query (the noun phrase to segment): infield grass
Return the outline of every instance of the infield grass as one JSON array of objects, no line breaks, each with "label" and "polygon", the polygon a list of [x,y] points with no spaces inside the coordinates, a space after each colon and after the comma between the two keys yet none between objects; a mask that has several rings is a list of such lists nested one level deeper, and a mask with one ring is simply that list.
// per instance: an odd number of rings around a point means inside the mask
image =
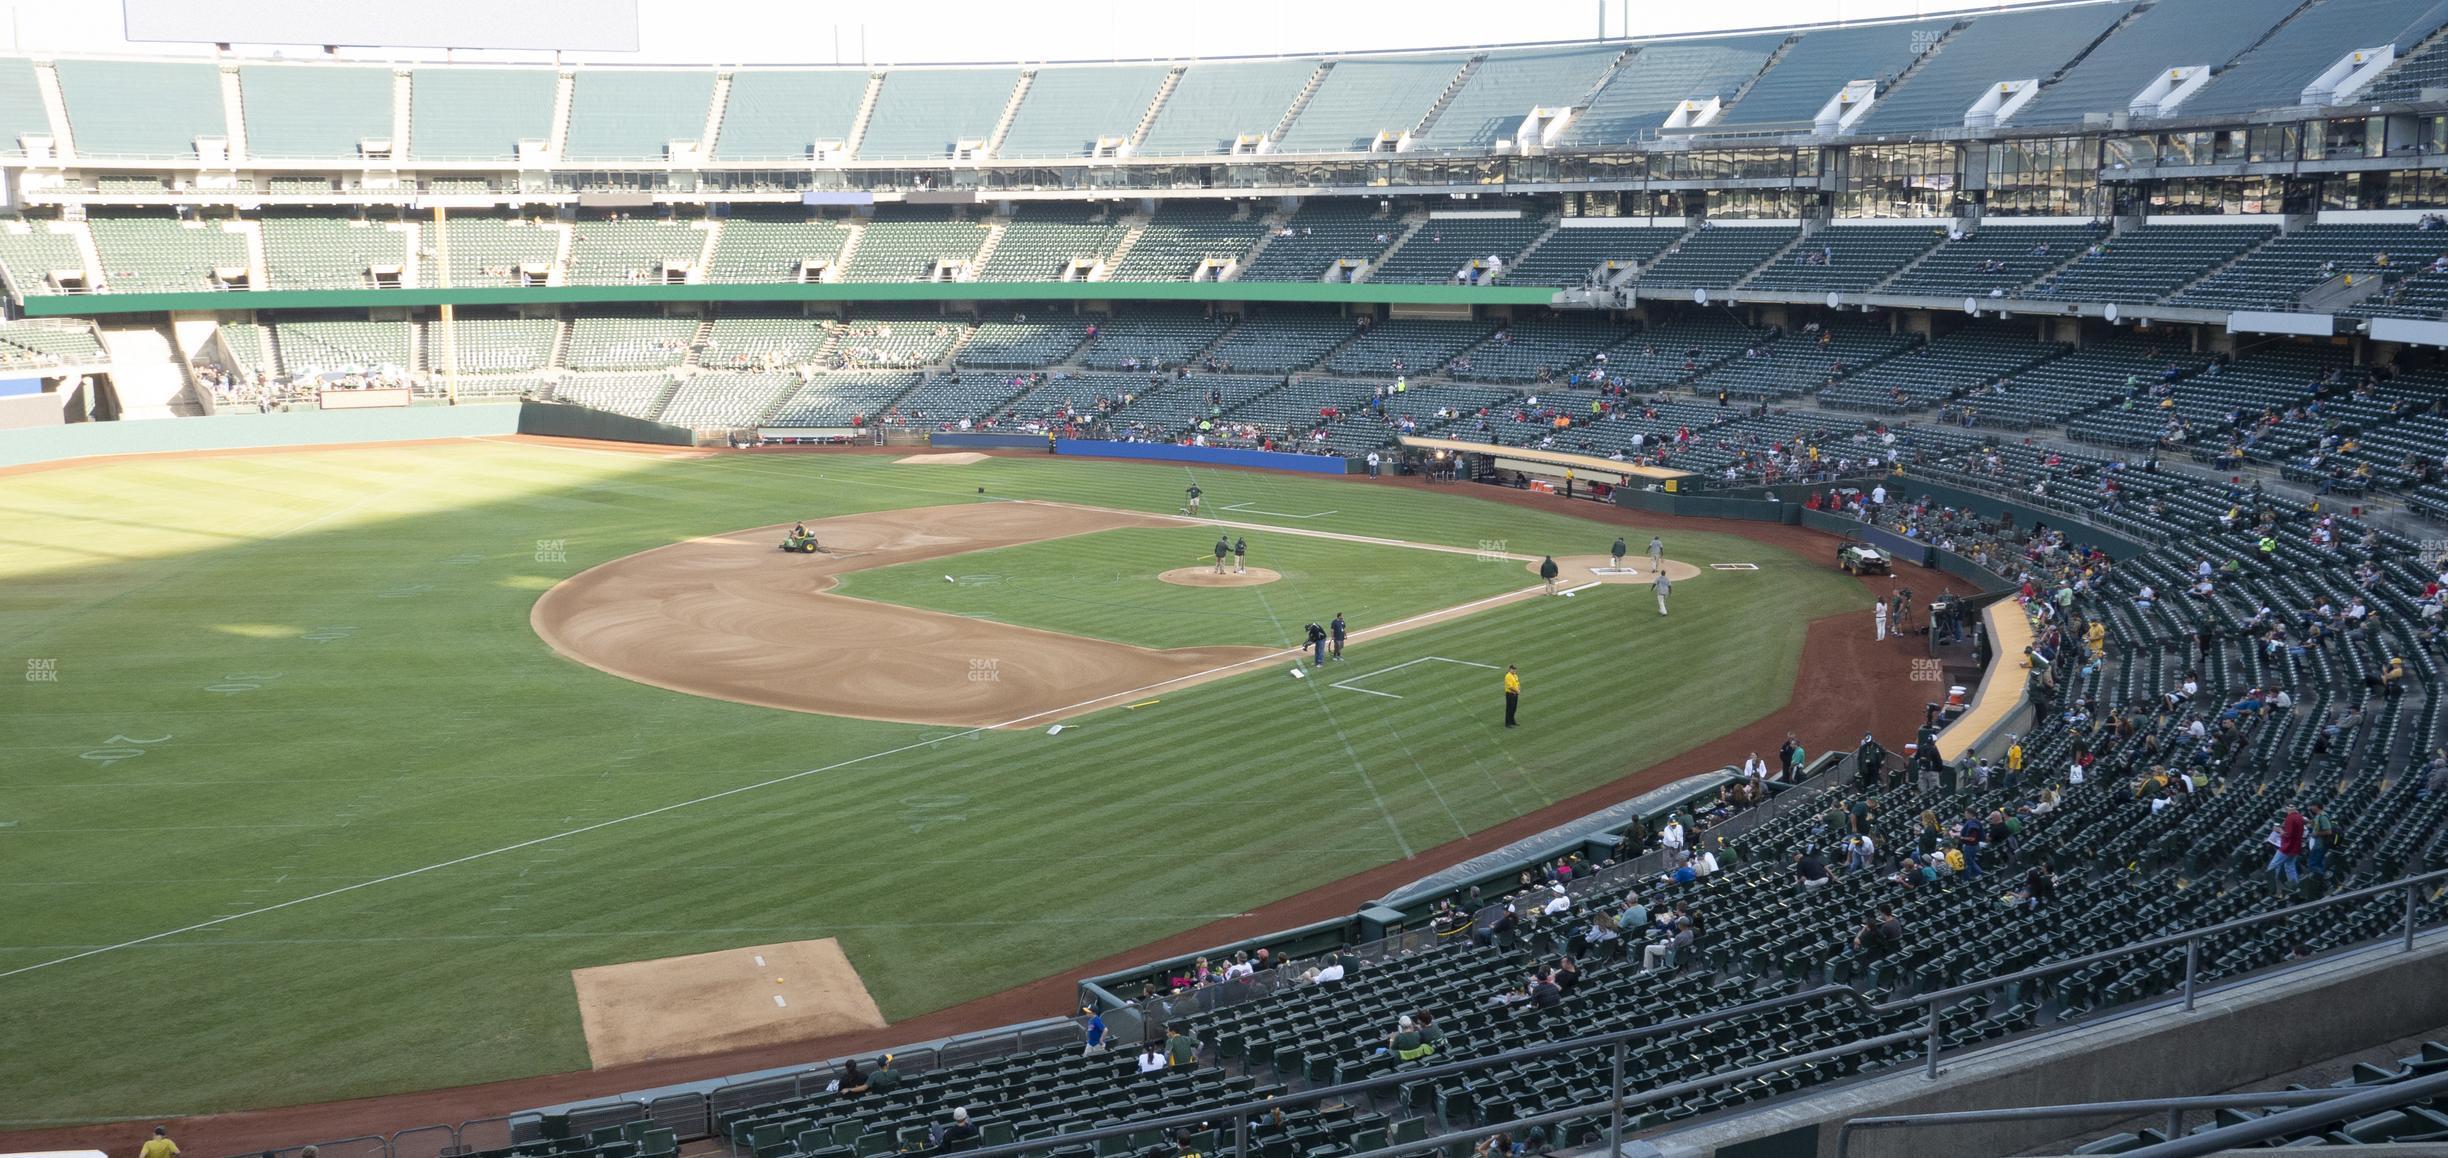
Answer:
[{"label": "infield grass", "polygon": [[1201,588],[1171,584],[1156,577],[1167,569],[1213,563],[1213,534],[1198,528],[1115,530],[847,574],[839,590],[842,594],[1156,648],[1225,644],[1280,647],[1303,643],[1306,622],[1327,623],[1340,611],[1354,631],[1536,584],[1522,561],[1284,534],[1259,534],[1251,560],[1282,575],[1277,582],[1251,587]]},{"label": "infield grass", "polygon": [[[478,1082],[588,1066],[569,969],[798,938],[837,937],[888,1017],[898,1020],[1071,967],[1435,846],[1584,790],[1776,710],[1789,695],[1806,620],[1856,605],[1858,588],[1827,566],[1731,537],[1664,529],[1672,557],[1761,565],[1682,583],[1667,620],[1633,587],[1514,604],[1370,645],[1327,679],[1290,681],[1278,670],[1177,690],[1151,708],[1084,716],[1058,736],[889,725],[746,707],[638,685],[555,657],[527,627],[537,593],[585,567],[690,537],[809,516],[1027,496],[1171,514],[1191,477],[1235,519],[1531,554],[1600,552],[1618,529],[1553,512],[1333,480],[1062,459],[1002,458],[968,467],[903,467],[873,456],[660,458],[472,440],[461,444],[105,463],[0,480],[0,1023],[0,1128],[187,1114]],[[1159,640],[1190,629],[1175,609],[1134,600],[1095,611],[1117,639]],[[1523,666],[1525,727],[1502,732],[1493,671],[1425,658]],[[1319,577],[1371,554],[1270,544],[1295,573]],[[1378,596],[1364,566],[1333,583],[1347,613]],[[1526,574],[1462,557],[1460,577],[1507,587]],[[1460,603],[1467,587],[1422,588],[1400,599]],[[1008,612],[1052,620],[1072,612],[1011,601]]]}]

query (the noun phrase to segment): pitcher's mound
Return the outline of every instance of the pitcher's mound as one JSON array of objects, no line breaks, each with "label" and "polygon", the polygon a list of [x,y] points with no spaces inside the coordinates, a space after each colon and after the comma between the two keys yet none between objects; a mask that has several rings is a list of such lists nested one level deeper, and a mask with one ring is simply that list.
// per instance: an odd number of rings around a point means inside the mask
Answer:
[{"label": "pitcher's mound", "polygon": [[1157,576],[1162,582],[1191,587],[1247,587],[1276,582],[1281,578],[1279,573],[1267,568],[1250,568],[1244,573],[1216,574],[1211,567],[1194,566],[1168,570]]},{"label": "pitcher's mound", "polygon": [[966,465],[983,461],[989,456],[975,452],[946,452],[912,455],[903,457],[895,460],[895,464],[908,465]]},{"label": "pitcher's mound", "polygon": [[664,1058],[676,1058],[882,1027],[887,1023],[834,939],[826,938],[572,970],[591,1062],[597,1068]]}]

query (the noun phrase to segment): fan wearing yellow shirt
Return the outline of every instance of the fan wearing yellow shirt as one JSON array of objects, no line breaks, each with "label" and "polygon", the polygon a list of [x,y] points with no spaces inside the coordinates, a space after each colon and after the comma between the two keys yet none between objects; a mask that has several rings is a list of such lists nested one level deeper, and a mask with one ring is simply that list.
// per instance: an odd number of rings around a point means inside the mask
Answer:
[{"label": "fan wearing yellow shirt", "polygon": [[166,1126],[157,1126],[153,1132],[153,1137],[144,1143],[141,1148],[139,1158],[178,1158],[181,1149],[168,1137]]}]

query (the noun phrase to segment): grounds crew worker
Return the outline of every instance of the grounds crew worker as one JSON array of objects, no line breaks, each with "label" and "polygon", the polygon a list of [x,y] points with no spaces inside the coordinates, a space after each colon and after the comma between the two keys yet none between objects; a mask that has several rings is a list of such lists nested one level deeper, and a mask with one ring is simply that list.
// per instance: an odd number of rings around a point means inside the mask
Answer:
[{"label": "grounds crew worker", "polygon": [[1196,518],[1200,513],[1200,502],[1203,491],[1197,485],[1193,484],[1186,489],[1186,504],[1183,512]]},{"label": "grounds crew worker", "polygon": [[1505,709],[1504,727],[1511,728],[1516,726],[1516,716],[1520,694],[1520,681],[1516,666],[1508,665],[1503,678]]},{"label": "grounds crew worker", "polygon": [[1548,594],[1555,594],[1559,568],[1551,556],[1546,556],[1539,567],[1538,573],[1545,584]]},{"label": "grounds crew worker", "polygon": [[1220,535],[1213,549],[1214,561],[1214,574],[1221,575],[1225,573],[1225,561],[1230,551],[1230,543],[1226,538]]},{"label": "grounds crew worker", "polygon": [[1232,553],[1234,558],[1236,573],[1246,573],[1246,538],[1236,538],[1232,547]]},{"label": "grounds crew worker", "polygon": [[1623,537],[1618,536],[1611,545],[1610,554],[1611,561],[1610,566],[1614,569],[1622,569],[1622,560],[1627,550],[1627,546]]},{"label": "grounds crew worker", "polygon": [[1343,658],[1343,649],[1347,633],[1346,623],[1342,614],[1339,610],[1329,624],[1332,658],[1339,661]]},{"label": "grounds crew worker", "polygon": [[1668,579],[1661,570],[1657,574],[1653,584],[1653,589],[1656,594],[1660,616],[1668,615],[1667,600],[1671,590],[1671,585]]},{"label": "grounds crew worker", "polygon": [[1312,652],[1312,668],[1321,667],[1324,661],[1328,635],[1324,628],[1313,621],[1305,626],[1306,641]]},{"label": "grounds crew worker", "polygon": [[1648,551],[1653,571],[1662,572],[1662,566],[1664,550],[1661,537],[1653,536],[1648,545]]}]

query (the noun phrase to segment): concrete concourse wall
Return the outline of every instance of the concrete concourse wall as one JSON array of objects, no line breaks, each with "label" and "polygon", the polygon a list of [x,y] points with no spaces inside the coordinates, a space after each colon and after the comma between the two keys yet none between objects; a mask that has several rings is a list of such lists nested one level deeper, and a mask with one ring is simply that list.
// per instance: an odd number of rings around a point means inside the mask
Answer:
[{"label": "concrete concourse wall", "polygon": [[520,406],[501,404],[371,410],[305,410],[271,413],[85,423],[0,431],[0,468],[88,457],[180,451],[249,449],[513,434],[517,431]]},{"label": "concrete concourse wall", "polygon": [[[1668,1158],[1765,1153],[1835,1156],[1839,1127],[1850,1118],[2207,1094],[2231,1089],[2405,1036],[2422,1027],[2448,1025],[2448,929],[2420,936],[2414,953],[2402,952],[2394,940],[2200,996],[2192,1014],[2173,998],[2160,1007],[1952,1057],[1943,1055],[1940,1078],[1925,1079],[1918,1063],[1841,1088],[1804,1096],[1719,1122],[1650,1138]],[[1887,1129],[1857,1133],[1849,1150],[1853,1158],[1944,1158],[2021,1153],[2134,1116],[2126,1115],[1975,1126]]]}]

